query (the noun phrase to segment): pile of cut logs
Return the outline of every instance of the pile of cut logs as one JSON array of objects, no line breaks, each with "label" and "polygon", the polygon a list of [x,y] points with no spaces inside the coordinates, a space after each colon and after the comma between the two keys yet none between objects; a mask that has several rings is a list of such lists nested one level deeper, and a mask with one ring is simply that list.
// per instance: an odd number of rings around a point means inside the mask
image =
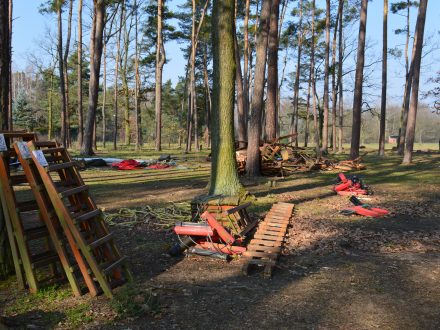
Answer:
[{"label": "pile of cut logs", "polygon": [[[295,172],[303,172],[315,170],[324,170],[328,171],[333,170],[345,171],[352,170],[362,170],[366,168],[361,162],[361,157],[354,160],[334,161],[322,156],[317,159],[315,149],[296,147],[288,144],[274,143],[265,143],[260,147],[261,163],[261,170],[263,175],[272,176],[287,176]],[[239,173],[244,175],[246,165],[247,153],[246,149],[236,151],[236,157]]]}]

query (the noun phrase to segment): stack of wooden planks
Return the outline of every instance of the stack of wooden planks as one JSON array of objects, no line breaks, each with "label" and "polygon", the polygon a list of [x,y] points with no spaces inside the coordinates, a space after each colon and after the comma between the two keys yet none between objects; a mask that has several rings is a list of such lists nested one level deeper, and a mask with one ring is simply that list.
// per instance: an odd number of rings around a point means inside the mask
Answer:
[{"label": "stack of wooden planks", "polygon": [[281,253],[288,227],[293,213],[294,205],[289,203],[278,203],[273,205],[271,209],[267,214],[264,219],[259,225],[253,237],[247,246],[247,250],[243,255],[243,265],[242,270],[245,275],[248,275],[254,265],[265,267],[263,273],[265,278],[271,278],[273,269],[277,262]]}]

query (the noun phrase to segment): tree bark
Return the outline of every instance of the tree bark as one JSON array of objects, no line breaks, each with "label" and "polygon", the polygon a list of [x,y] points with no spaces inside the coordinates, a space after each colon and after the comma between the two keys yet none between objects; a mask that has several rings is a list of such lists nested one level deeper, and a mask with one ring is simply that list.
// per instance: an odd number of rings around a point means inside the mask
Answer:
[{"label": "tree bark", "polygon": [[158,0],[157,30],[156,55],[156,76],[155,99],[156,127],[156,151],[161,151],[161,131],[162,121],[161,117],[162,111],[162,81],[163,67],[166,60],[165,49],[163,44],[162,23],[163,0]]},{"label": "tree bark", "polygon": [[418,102],[419,87],[420,71],[422,55],[424,33],[426,14],[428,0],[420,0],[419,8],[416,26],[414,46],[415,46],[415,50],[411,65],[413,69],[412,82],[412,88],[410,105],[409,109],[405,140],[405,149],[402,164],[410,164],[412,161],[412,155],[415,136],[415,131],[417,114]]},{"label": "tree bark", "polygon": [[250,0],[245,0],[245,8],[244,25],[243,30],[244,28],[244,38],[243,61],[243,91],[244,109],[243,109],[245,116],[245,135],[247,140],[247,131],[249,111],[249,54],[250,50],[249,43],[249,22],[250,4]]},{"label": "tree bark", "polygon": [[141,119],[140,98],[140,83],[139,60],[139,55],[140,57],[139,51],[138,30],[138,26],[139,22],[138,15],[139,6],[136,0],[135,0],[134,4],[135,8],[135,104],[136,122],[135,120],[136,126],[136,150],[140,150],[142,146],[142,132]]},{"label": "tree bark", "polygon": [[66,137],[67,145],[69,148],[71,144],[70,125],[70,115],[69,86],[68,67],[67,69],[68,63],[69,51],[70,47],[71,33],[71,26],[73,11],[73,0],[70,0],[69,4],[68,25],[66,41],[65,50],[63,56],[63,65],[65,85],[65,89],[66,97],[65,95],[66,103]]},{"label": "tree bark", "polygon": [[365,57],[365,41],[367,18],[367,12],[368,0],[362,0],[361,3],[360,24],[359,28],[357,56],[354,91],[353,104],[353,110],[352,133],[351,146],[350,155],[351,159],[356,159],[359,155],[361,125],[362,94],[364,61]]},{"label": "tree bark", "polygon": [[8,13],[8,17],[9,39],[9,47],[8,45],[9,53],[9,58],[11,59],[9,62],[9,83],[8,104],[8,129],[12,131],[13,129],[12,103],[12,34],[13,12],[13,0],[9,1]]},{"label": "tree bark", "polygon": [[65,89],[64,68],[63,52],[62,29],[62,2],[58,2],[57,5],[58,29],[58,62],[60,83],[61,105],[61,140],[63,145],[67,147],[67,109]]},{"label": "tree bark", "polygon": [[324,106],[323,127],[322,136],[323,134],[322,143],[322,152],[327,153],[328,151],[328,135],[329,113],[329,70],[330,38],[330,0],[326,0],[326,25],[325,29],[326,33],[325,42],[325,56],[324,79],[324,94],[323,98]]},{"label": "tree bark", "polygon": [[[235,79],[237,90],[236,102],[237,106],[237,129],[239,145],[241,147],[245,147],[247,138],[246,135],[246,124],[245,103],[244,94],[243,77],[241,67],[240,51],[237,38],[237,34],[235,30],[234,35],[235,57],[236,75],[236,79]],[[237,14],[237,0],[235,0],[235,21]]]},{"label": "tree bark", "polygon": [[93,132],[95,124],[96,113],[99,90],[99,79],[101,62],[103,47],[103,31],[105,23],[106,1],[104,0],[94,0],[94,19],[91,33],[90,52],[90,69],[89,92],[88,112],[87,113],[83,144],[81,148],[81,155],[93,155]]},{"label": "tree bark", "polygon": [[311,57],[310,62],[311,60],[310,68],[311,72],[312,96],[313,111],[314,125],[314,141],[316,152],[317,157],[320,157],[321,154],[319,136],[318,117],[316,101],[316,91],[315,68],[315,12],[315,0],[312,0],[312,11],[311,34],[312,38],[311,51]]},{"label": "tree bark", "polygon": [[240,193],[241,187],[238,177],[236,166],[234,143],[234,101],[235,93],[234,89],[235,85],[235,62],[234,39],[235,28],[234,21],[234,0],[213,0],[212,26],[213,70],[214,76],[213,80],[212,117],[211,125],[212,129],[212,165],[209,188],[209,195],[237,196]]},{"label": "tree bark", "polygon": [[387,24],[388,16],[388,0],[384,0],[383,17],[383,39],[382,62],[382,78],[381,113],[380,122],[379,145],[379,152],[378,152],[380,156],[384,156],[385,150],[385,140],[386,118],[386,108],[387,86],[387,28],[388,22]]},{"label": "tree bark", "polygon": [[[77,68],[77,84],[78,88],[77,93],[78,103],[78,107],[77,111],[78,115],[78,140],[80,147],[83,143],[84,131],[83,109],[82,76],[82,64],[83,66],[82,57],[82,12],[83,2],[82,0],[78,0],[78,32],[77,30],[78,38],[77,55],[78,59]],[[106,65],[105,54],[104,57],[104,86],[106,83]],[[103,130],[105,135],[105,117],[103,116]],[[104,116],[104,106],[103,104],[103,114]],[[104,96],[105,94],[105,86],[104,87]],[[104,138],[103,143],[105,147],[105,145]]]},{"label": "tree bark", "polygon": [[339,101],[338,110],[339,114],[338,137],[338,152],[341,153],[343,152],[343,126],[344,118],[343,95],[343,48],[344,50],[343,43],[343,12],[344,0],[339,0],[338,14],[340,18],[339,22],[338,43],[338,82],[337,82],[339,94]]},{"label": "tree bark", "polygon": [[124,51],[122,59],[121,68],[122,88],[123,86],[125,104],[124,105],[124,144],[128,146],[130,145],[131,141],[130,113],[130,100],[129,96],[128,73],[128,57],[130,38],[130,33],[127,27],[127,15],[124,18],[124,26],[123,24],[124,32],[124,40],[123,38],[124,46]]},{"label": "tree bark", "polygon": [[268,41],[267,60],[267,90],[266,113],[266,125],[265,129],[266,141],[272,141],[276,139],[277,125],[277,103],[278,81],[278,31],[279,9],[279,0],[272,0]]},{"label": "tree bark", "polygon": [[338,11],[338,15],[337,13],[334,29],[332,44],[332,102],[332,150],[334,154],[337,149],[337,135],[336,128],[337,114],[337,110],[338,86],[336,82],[336,52],[337,40],[338,24],[340,19],[339,10]]},{"label": "tree bark", "polygon": [[118,127],[118,113],[119,115],[118,106],[118,85],[120,57],[120,47],[122,28],[123,23],[124,19],[124,1],[121,6],[120,23],[118,33],[116,49],[115,69],[114,86],[114,117],[113,140],[113,150],[117,150]]},{"label": "tree bark", "polygon": [[[310,106],[311,86],[311,80],[312,74],[311,65],[309,69],[308,88],[307,94],[306,113],[305,131],[304,142],[304,147],[308,147],[308,142],[310,130],[309,120],[310,120]],[[296,139],[296,141],[295,145],[298,146],[298,139]],[[296,122],[298,121],[297,119]]]},{"label": "tree bark", "polygon": [[406,29],[406,37],[405,50],[404,54],[405,56],[405,70],[406,74],[405,86],[402,104],[401,117],[400,122],[401,120],[399,131],[397,143],[398,153],[399,155],[403,155],[404,151],[406,130],[409,107],[411,88],[412,77],[410,76],[409,59],[408,52],[409,48],[410,34],[410,13],[411,1],[407,0]]},{"label": "tree bark", "polygon": [[[298,35],[297,58],[295,77],[294,85],[293,106],[293,111],[291,121],[291,134],[298,133],[298,128],[299,108],[298,110],[299,102],[299,85],[300,81],[301,61],[302,50],[303,36],[304,31],[302,26],[303,14],[302,8],[303,6],[303,2],[304,1],[300,0],[299,7],[300,9],[299,14]],[[297,145],[298,136],[290,138],[292,142],[294,138]]]},{"label": "tree bark", "polygon": [[102,124],[101,122],[102,128],[101,136],[102,144],[103,148],[105,149],[106,145],[106,113],[107,91],[107,47],[106,34],[106,30],[104,29],[103,57],[103,89],[102,106],[101,110],[102,118]]},{"label": "tree bark", "polygon": [[[9,95],[10,73],[10,60],[11,62],[10,44],[9,15],[9,0],[0,1],[0,127],[3,131],[8,129],[8,113]],[[9,243],[5,219],[1,203],[0,206],[0,279],[4,279],[14,271],[14,268],[11,251]]]},{"label": "tree bark", "polygon": [[264,96],[265,74],[269,27],[270,15],[272,0],[263,0],[259,21],[259,25],[257,34],[256,53],[256,60],[254,78],[254,84],[251,109],[250,122],[248,132],[248,143],[246,169],[248,177],[260,176],[260,149],[259,149],[262,127],[261,123],[264,104],[263,98]]},{"label": "tree bark", "polygon": [[48,93],[48,140],[51,140],[53,136],[53,96],[54,76],[54,69],[51,70],[50,81],[50,87]]}]

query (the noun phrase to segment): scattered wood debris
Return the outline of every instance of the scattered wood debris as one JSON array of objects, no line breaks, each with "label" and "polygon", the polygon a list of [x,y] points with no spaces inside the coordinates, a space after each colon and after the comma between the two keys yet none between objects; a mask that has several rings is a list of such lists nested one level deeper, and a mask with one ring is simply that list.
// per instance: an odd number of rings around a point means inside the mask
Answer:
[{"label": "scattered wood debris", "polygon": [[[295,172],[305,172],[315,170],[324,170],[328,171],[333,170],[345,171],[354,170],[362,170],[367,169],[365,165],[361,164],[361,156],[354,160],[344,160],[338,162],[322,156],[317,159],[315,149],[296,147],[291,145],[276,142],[272,143],[265,143],[260,148],[262,171],[262,175],[273,176],[288,176]],[[236,151],[236,157],[239,174],[244,174],[246,165],[247,155],[247,150],[243,149]]]}]

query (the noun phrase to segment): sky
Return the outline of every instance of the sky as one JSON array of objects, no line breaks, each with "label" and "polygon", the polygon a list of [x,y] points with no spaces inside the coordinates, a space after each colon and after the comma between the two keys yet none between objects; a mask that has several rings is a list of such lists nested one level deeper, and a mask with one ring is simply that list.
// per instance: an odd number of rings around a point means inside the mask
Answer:
[{"label": "sky", "polygon": [[[29,62],[29,58],[41,54],[40,46],[47,38],[48,26],[56,32],[56,15],[43,15],[38,12],[38,8],[43,1],[39,0],[14,0],[13,42],[13,70],[24,70]],[[371,59],[380,59],[382,48],[382,20],[383,0],[374,0],[369,2],[368,8],[367,31],[367,42],[369,46],[367,52]],[[388,103],[400,104],[402,97],[405,71],[403,57],[399,60],[388,56]],[[181,45],[176,42],[168,42],[165,46],[169,62],[164,67],[164,81],[170,79],[175,83],[179,76],[183,76],[186,62],[180,49]],[[430,0],[428,4],[425,32],[425,38],[432,37],[424,49],[436,48],[440,41],[440,23],[440,1]],[[437,49],[426,55],[422,61],[422,69],[421,86],[422,92],[427,91],[431,86],[427,80],[440,70],[440,50]],[[394,29],[403,27],[405,21],[403,17],[390,13],[388,23],[389,27],[388,47],[392,48],[396,46],[402,48],[404,44],[404,37],[394,35]],[[371,98],[373,102],[377,102],[380,92],[381,63],[377,63],[369,69],[376,86],[370,89]],[[294,71],[293,50],[289,54],[289,59],[286,72]],[[411,30],[413,34],[416,19],[417,9],[412,9]],[[184,0],[169,0],[168,4],[172,10]],[[358,26],[356,22],[351,33],[356,36]],[[317,6],[325,6],[325,0],[317,0]],[[84,42],[88,42],[89,35],[84,35]],[[76,34],[76,25],[71,33]],[[288,90],[284,89],[282,93],[289,94]],[[280,52],[280,63],[283,55]],[[390,4],[396,1],[390,0]],[[291,7],[293,2],[289,1]]]}]

